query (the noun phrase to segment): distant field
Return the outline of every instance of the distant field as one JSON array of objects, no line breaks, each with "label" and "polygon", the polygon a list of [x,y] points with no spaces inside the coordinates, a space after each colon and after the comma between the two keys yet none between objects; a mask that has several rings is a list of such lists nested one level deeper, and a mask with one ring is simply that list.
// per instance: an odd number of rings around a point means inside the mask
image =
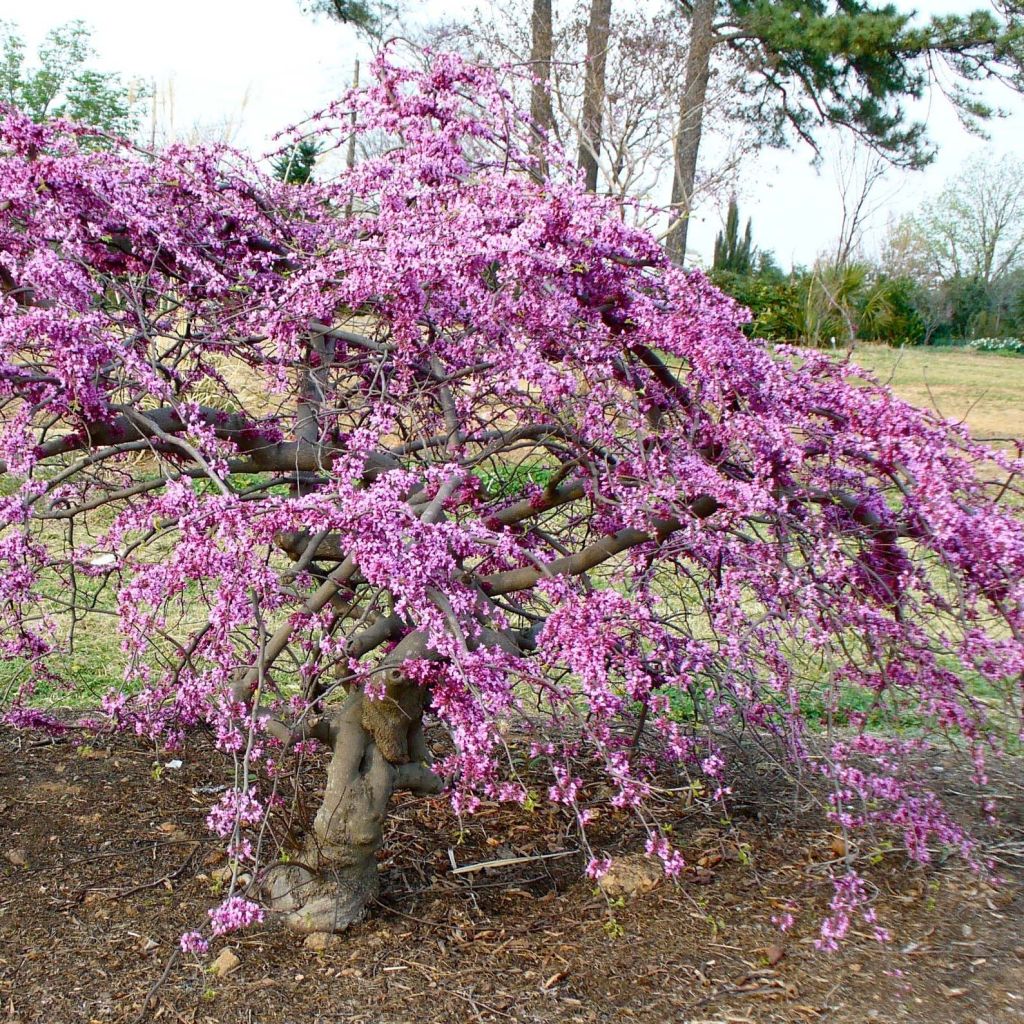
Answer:
[{"label": "distant field", "polygon": [[1024,356],[1004,356],[959,349],[904,348],[894,349],[882,346],[862,345],[855,349],[853,358],[856,363],[874,372],[882,382],[889,383],[900,397],[917,405],[935,410],[945,418],[966,421],[974,436],[980,438],[1024,438]]}]

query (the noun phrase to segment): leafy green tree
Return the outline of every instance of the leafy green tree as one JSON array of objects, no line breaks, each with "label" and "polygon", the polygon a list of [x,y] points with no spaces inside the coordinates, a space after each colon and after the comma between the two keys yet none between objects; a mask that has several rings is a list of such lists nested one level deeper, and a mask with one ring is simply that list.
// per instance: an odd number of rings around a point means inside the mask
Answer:
[{"label": "leafy green tree", "polygon": [[713,61],[731,62],[744,70],[736,79],[740,112],[754,128],[761,144],[784,146],[799,138],[816,149],[816,134],[827,125],[848,129],[896,165],[913,168],[925,165],[934,155],[923,124],[909,118],[903,101],[920,97],[933,83],[943,87],[967,125],[975,128],[993,113],[970,87],[981,79],[998,79],[1017,90],[1024,88],[1024,30],[1017,1],[1002,6],[1000,14],[979,10],[966,15],[938,15],[923,23],[892,5],[842,0],[674,0],[690,24],[690,44],[684,72],[685,83],[675,141],[675,167],[672,191],[673,219],[666,245],[674,261],[682,263],[704,119],[705,101]]},{"label": "leafy green tree", "polygon": [[740,238],[738,205],[735,198],[731,198],[729,203],[725,228],[716,236],[713,266],[715,270],[725,270],[741,275],[749,275],[753,269],[752,221],[748,218],[744,235]]},{"label": "leafy green tree", "polygon": [[0,21],[0,102],[18,107],[39,123],[61,117],[103,128],[114,134],[130,137],[138,131],[145,92],[137,83],[124,82],[118,73],[98,71],[88,65],[95,54],[90,42],[89,30],[81,20],[74,20],[49,31],[38,51],[35,64],[27,63],[25,43],[13,23]]},{"label": "leafy green tree", "polygon": [[713,271],[712,277],[715,284],[751,311],[752,320],[743,327],[748,336],[777,341],[794,341],[800,337],[803,321],[802,281],[794,275],[785,275],[775,267],[773,272],[741,275],[728,271]]},{"label": "leafy green tree", "polygon": [[917,285],[911,278],[894,278],[878,273],[866,264],[853,261],[838,263],[820,262],[810,270],[798,269],[787,275],[779,269],[771,255],[758,252],[755,258],[752,271],[744,274],[718,268],[712,272],[714,282],[752,312],[752,320],[745,328],[749,336],[793,343],[798,342],[819,347],[841,342],[846,345],[856,339],[885,342],[894,345],[920,344],[928,338],[927,324],[917,310]]},{"label": "leafy green tree", "polygon": [[927,328],[926,337],[998,337],[1018,334],[1022,325],[1017,299],[1024,276],[1024,192],[1020,189],[1024,174],[1024,162],[1008,154],[998,159],[986,154],[972,160],[935,196],[923,202],[917,211],[892,225],[882,253],[882,265],[887,275],[914,280],[914,303]]},{"label": "leafy green tree", "polygon": [[1007,325],[1016,336],[1024,339],[1024,267],[1009,275],[1005,283],[1003,300],[1005,304]]},{"label": "leafy green tree", "polygon": [[958,276],[947,281],[944,290],[947,302],[949,324],[953,336],[957,338],[968,338],[975,336],[976,328],[982,325],[987,318],[990,307],[989,291],[984,281],[975,276]]},{"label": "leafy green tree", "polygon": [[291,184],[304,184],[312,180],[315,164],[323,149],[321,144],[311,139],[303,139],[287,149],[273,163],[273,173],[278,180]]}]

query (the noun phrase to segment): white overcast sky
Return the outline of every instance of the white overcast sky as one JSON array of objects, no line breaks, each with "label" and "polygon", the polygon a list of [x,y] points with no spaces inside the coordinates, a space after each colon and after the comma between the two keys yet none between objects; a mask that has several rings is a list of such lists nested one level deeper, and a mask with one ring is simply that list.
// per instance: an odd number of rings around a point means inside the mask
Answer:
[{"label": "white overcast sky", "polygon": [[[196,126],[232,125],[234,144],[261,153],[268,150],[272,134],[326,103],[348,86],[359,48],[352,30],[324,20],[315,21],[301,12],[298,0],[181,0],[169,5],[142,4],[137,0],[38,0],[34,4],[0,0],[0,19],[16,22],[32,53],[47,29],[73,18],[83,18],[92,29],[98,67],[155,81],[162,101],[161,122],[183,135]],[[806,148],[791,152],[763,151],[746,168],[740,185],[741,213],[753,216],[755,244],[775,251],[781,264],[808,263],[831,245],[840,228],[835,173],[829,161],[816,171]],[[885,207],[875,216],[868,246],[881,235],[887,216],[909,210],[956,172],[966,158],[979,150],[1024,155],[1024,101],[1002,89],[989,94],[990,101],[1011,112],[1008,117],[992,124],[988,142],[965,134],[945,100],[935,96],[919,110],[940,150],[937,160],[922,173],[891,172],[884,187]],[[708,256],[723,215],[716,207],[696,211],[690,244],[701,255]],[[966,11],[985,4],[987,0],[923,0],[915,4],[897,0],[900,8],[916,8],[922,15]],[[464,0],[419,0],[415,7],[428,16],[439,17],[472,5]]]}]

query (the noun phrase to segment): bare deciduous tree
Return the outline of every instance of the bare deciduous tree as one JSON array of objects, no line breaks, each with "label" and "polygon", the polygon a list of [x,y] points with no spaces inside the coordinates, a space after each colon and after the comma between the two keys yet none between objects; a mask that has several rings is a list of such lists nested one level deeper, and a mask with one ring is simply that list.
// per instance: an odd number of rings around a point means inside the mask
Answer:
[{"label": "bare deciduous tree", "polygon": [[888,169],[887,163],[878,153],[848,137],[839,143],[834,162],[834,170],[842,213],[842,218],[835,253],[836,266],[847,266],[861,248],[865,226],[891,197],[887,195],[879,195],[878,189],[884,180]]},{"label": "bare deciduous tree", "polygon": [[990,154],[982,154],[968,162],[960,173],[934,198],[924,203],[916,219],[918,234],[935,271],[944,277],[976,278],[987,287],[1024,262],[1024,161],[1009,154],[994,160]]},{"label": "bare deciduous tree", "polygon": [[534,0],[531,19],[531,42],[530,59],[532,67],[533,83],[531,94],[530,110],[533,121],[543,131],[550,132],[553,126],[554,118],[550,98],[551,66],[553,55],[553,17],[551,0]]},{"label": "bare deciduous tree", "polygon": [[[576,153],[588,185],[597,191],[636,202],[623,215],[654,226],[668,197],[662,189],[671,169],[673,140],[686,58],[686,25],[674,12],[653,12],[645,5],[614,8],[605,0],[599,4],[560,4],[545,0],[516,0],[510,5],[487,4],[465,23],[437,26],[425,37],[432,45],[457,48],[479,60],[494,64],[529,64],[534,77],[530,94],[518,98],[530,108],[534,122],[570,153]],[[703,198],[722,184],[733,184],[738,161],[731,138],[703,171],[695,187]],[[718,128],[722,89],[709,89],[707,122]],[[604,63],[597,76],[587,73],[595,64],[586,58],[589,52]]]}]

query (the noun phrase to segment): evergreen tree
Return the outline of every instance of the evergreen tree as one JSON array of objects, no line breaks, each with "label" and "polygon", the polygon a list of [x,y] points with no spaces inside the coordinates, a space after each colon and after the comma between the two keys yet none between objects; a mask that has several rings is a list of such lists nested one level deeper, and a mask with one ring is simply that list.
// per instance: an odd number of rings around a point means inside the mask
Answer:
[{"label": "evergreen tree", "polygon": [[303,139],[283,152],[273,164],[273,173],[278,180],[291,184],[305,184],[311,180],[316,161],[323,150],[321,144],[311,139]]},{"label": "evergreen tree", "polygon": [[350,24],[373,38],[380,39],[385,29],[398,15],[398,6],[383,0],[319,0],[308,0],[303,6],[306,11],[315,15],[324,15],[343,24]]},{"label": "evergreen tree", "polygon": [[723,232],[718,233],[715,242],[713,268],[717,271],[726,271],[741,275],[749,275],[753,268],[752,221],[748,218],[744,234],[741,240],[739,233],[739,219],[738,206],[734,196],[729,203],[725,228]]},{"label": "evergreen tree", "polygon": [[933,84],[939,84],[955,104],[964,123],[975,128],[994,113],[971,88],[974,82],[994,78],[1019,91],[1024,90],[1024,25],[1014,5],[1002,4],[1001,17],[983,9],[964,15],[936,15],[924,24],[892,5],[849,0],[675,0],[690,25],[690,45],[684,73],[685,85],[675,145],[675,171],[672,193],[674,223],[666,244],[674,260],[682,263],[712,62],[719,53],[744,69],[738,79],[742,113],[756,129],[762,144],[783,146],[800,139],[816,149],[816,134],[824,127],[845,127],[898,166],[917,168],[929,162],[934,151],[925,134],[925,125],[909,118],[903,101],[918,98]]}]

